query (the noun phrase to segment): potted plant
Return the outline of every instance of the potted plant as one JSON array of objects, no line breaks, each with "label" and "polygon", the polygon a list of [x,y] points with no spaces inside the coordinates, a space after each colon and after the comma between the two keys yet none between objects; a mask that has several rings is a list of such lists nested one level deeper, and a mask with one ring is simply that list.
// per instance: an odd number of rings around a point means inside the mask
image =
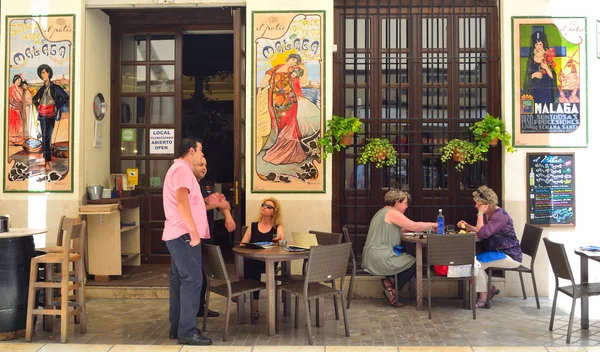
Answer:
[{"label": "potted plant", "polygon": [[384,166],[396,165],[397,161],[396,157],[398,153],[387,139],[377,138],[367,139],[367,144],[361,148],[361,155],[357,160],[358,164],[366,164],[370,162],[375,163],[376,168],[381,168]]},{"label": "potted plant", "polygon": [[506,148],[507,152],[514,152],[511,141],[511,136],[506,129],[506,127],[503,121],[487,113],[485,118],[475,123],[469,127],[474,135],[477,142],[477,146],[482,153],[488,152],[490,146],[496,146],[499,140]]},{"label": "potted plant", "polygon": [[483,161],[487,160],[483,155],[481,151],[475,143],[467,140],[457,138],[449,141],[444,145],[440,147],[439,151],[442,153],[441,160],[442,162],[446,162],[452,158],[456,163],[454,168],[458,171],[462,171],[465,164],[472,164],[478,161]]},{"label": "potted plant", "polygon": [[329,153],[330,155],[335,150],[339,151],[351,144],[354,133],[361,131],[361,126],[363,123],[356,117],[349,117],[333,116],[327,123],[327,129],[321,138],[318,139],[318,144],[323,147],[324,152],[323,155],[325,159]]}]

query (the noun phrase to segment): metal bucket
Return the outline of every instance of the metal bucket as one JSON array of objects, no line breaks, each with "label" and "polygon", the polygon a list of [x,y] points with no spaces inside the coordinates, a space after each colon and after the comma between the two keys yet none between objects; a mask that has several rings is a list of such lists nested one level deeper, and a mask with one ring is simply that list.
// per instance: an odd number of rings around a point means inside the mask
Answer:
[{"label": "metal bucket", "polygon": [[88,186],[87,188],[88,198],[91,200],[97,200],[101,199],[103,190],[103,186],[99,185],[95,185],[97,186]]}]

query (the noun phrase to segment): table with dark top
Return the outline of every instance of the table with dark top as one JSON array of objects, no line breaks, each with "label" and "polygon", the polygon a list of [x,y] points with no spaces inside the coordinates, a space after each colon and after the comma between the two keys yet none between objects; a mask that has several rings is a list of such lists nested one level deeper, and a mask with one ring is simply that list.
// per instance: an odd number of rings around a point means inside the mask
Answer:
[{"label": "table with dark top", "polygon": [[[266,286],[267,312],[266,312],[268,331],[269,336],[275,335],[276,331],[275,322],[275,291],[276,287],[275,278],[275,267],[274,263],[281,262],[283,275],[289,275],[291,271],[289,261],[294,260],[301,260],[309,258],[309,251],[297,252],[286,251],[283,247],[279,246],[263,249],[252,249],[241,246],[237,246],[232,249],[235,255],[236,274],[239,280],[244,278],[244,262],[243,258],[253,259],[265,262]],[[239,323],[245,323],[244,308],[244,301],[241,297],[238,301],[238,319]],[[284,301],[284,315],[289,315],[291,306],[289,293],[284,293],[283,297]],[[324,309],[317,308],[317,326],[321,326],[323,322],[323,313]]]},{"label": "table with dark top", "polygon": [[[588,284],[588,265],[589,259],[600,263],[600,252],[592,252],[576,249],[575,253],[580,256],[580,284]],[[589,329],[589,300],[587,296],[581,298],[581,329]]]}]

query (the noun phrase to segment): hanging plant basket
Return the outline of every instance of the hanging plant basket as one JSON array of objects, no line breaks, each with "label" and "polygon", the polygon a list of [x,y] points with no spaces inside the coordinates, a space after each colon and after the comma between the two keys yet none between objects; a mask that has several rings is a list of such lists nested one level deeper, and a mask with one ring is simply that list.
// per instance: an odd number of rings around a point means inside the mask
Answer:
[{"label": "hanging plant basket", "polygon": [[465,153],[455,149],[453,152],[453,161],[457,162],[464,163],[466,159]]},{"label": "hanging plant basket", "polygon": [[[497,146],[498,142],[499,142],[499,138],[497,137],[489,141],[489,146]],[[483,133],[482,135],[483,139],[487,139],[486,138],[488,134],[487,133]]]},{"label": "hanging plant basket", "polygon": [[347,147],[347,146],[351,145],[353,141],[353,137],[355,133],[356,132],[349,132],[341,138],[340,144],[342,144]]}]

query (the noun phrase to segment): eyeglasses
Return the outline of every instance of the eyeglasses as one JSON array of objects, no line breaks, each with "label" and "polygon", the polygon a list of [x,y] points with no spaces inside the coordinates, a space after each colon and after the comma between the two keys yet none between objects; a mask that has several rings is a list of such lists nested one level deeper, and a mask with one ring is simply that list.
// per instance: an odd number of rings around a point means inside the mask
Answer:
[{"label": "eyeglasses", "polygon": [[262,202],[261,207],[266,207],[267,209],[274,210],[274,207],[268,204],[264,203],[263,204]]}]

